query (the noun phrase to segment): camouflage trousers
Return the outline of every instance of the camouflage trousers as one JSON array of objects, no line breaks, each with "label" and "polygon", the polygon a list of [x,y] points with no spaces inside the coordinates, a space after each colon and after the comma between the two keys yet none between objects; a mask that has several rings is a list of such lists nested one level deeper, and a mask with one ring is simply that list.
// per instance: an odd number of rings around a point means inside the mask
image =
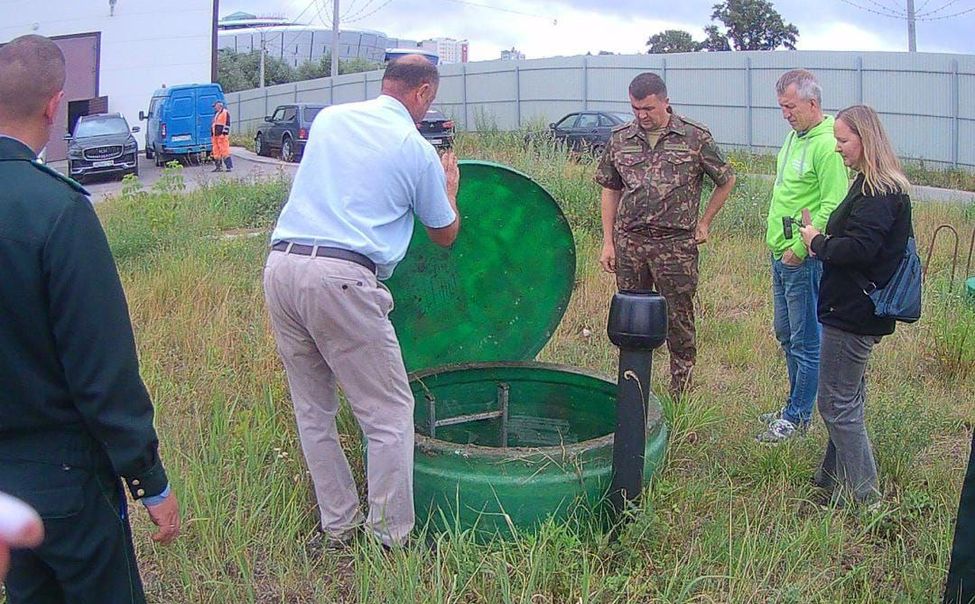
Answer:
[{"label": "camouflage trousers", "polygon": [[670,394],[678,398],[690,387],[692,371],[696,360],[695,321],[693,301],[698,282],[698,248],[691,233],[662,237],[638,233],[617,231],[614,236],[616,252],[616,270],[617,286],[620,291],[656,290],[667,301],[668,323],[667,345],[670,357]]}]

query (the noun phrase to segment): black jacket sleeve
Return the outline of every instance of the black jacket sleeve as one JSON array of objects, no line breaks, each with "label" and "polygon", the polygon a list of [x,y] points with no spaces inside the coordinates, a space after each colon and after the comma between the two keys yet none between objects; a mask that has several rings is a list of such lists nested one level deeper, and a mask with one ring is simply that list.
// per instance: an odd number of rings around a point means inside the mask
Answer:
[{"label": "black jacket sleeve", "polygon": [[846,222],[843,234],[839,236],[818,236],[812,240],[810,247],[823,262],[839,266],[846,266],[856,268],[868,268],[871,264],[892,229],[897,218],[899,207],[894,196],[881,196],[879,197],[863,197],[852,207]]},{"label": "black jacket sleeve", "polygon": [[48,289],[52,333],[72,397],[89,430],[105,449],[117,473],[125,479],[134,499],[160,494],[167,484],[166,474],[158,454],[158,439],[153,424],[153,406],[139,374],[137,354],[123,289],[104,233],[90,202],[79,195],[59,216],[44,246],[43,260]]}]

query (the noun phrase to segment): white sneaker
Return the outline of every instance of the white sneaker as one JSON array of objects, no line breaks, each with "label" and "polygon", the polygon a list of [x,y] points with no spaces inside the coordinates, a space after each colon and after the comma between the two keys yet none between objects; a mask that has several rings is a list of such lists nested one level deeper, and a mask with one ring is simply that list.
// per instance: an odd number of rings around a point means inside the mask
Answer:
[{"label": "white sneaker", "polygon": [[784,419],[775,419],[770,423],[767,431],[756,436],[756,441],[771,444],[778,444],[788,440],[798,433],[797,428],[792,422]]}]

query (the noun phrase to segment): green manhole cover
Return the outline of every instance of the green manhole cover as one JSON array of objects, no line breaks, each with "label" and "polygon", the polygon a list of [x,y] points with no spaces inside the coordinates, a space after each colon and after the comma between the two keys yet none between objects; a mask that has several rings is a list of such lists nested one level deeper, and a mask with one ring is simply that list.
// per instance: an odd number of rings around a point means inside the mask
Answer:
[{"label": "green manhole cover", "polygon": [[450,250],[432,244],[419,221],[408,253],[387,284],[394,296],[396,306],[391,315],[402,349],[406,367],[409,372],[432,367],[473,362],[531,360],[542,349],[559,323],[569,301],[575,278],[575,248],[570,226],[554,198],[531,178],[505,166],[479,161],[462,161],[458,204],[462,219],[461,232]]}]

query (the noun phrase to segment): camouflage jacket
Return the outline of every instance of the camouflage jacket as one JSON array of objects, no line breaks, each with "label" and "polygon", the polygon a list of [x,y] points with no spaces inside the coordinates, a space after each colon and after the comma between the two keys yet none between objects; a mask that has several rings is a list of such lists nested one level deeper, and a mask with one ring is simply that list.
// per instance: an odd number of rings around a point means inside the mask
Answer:
[{"label": "camouflage jacket", "polygon": [[697,224],[704,173],[718,186],[724,185],[735,172],[720,150],[706,127],[673,113],[671,120],[655,147],[651,148],[644,132],[635,120],[614,130],[598,164],[595,179],[596,183],[605,188],[622,191],[615,229],[627,232],[632,231],[670,233],[677,231],[693,231]]}]

